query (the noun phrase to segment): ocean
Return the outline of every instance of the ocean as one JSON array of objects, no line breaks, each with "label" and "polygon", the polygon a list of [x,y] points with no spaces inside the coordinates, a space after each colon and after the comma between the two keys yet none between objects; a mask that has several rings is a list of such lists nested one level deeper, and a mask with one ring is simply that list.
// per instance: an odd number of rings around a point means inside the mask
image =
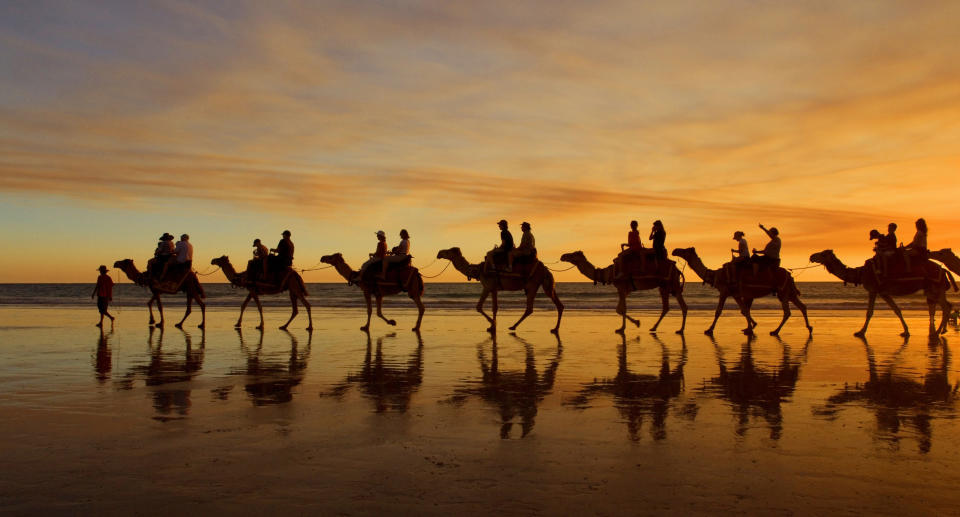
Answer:
[{"label": "ocean", "polygon": [[[93,284],[0,284],[0,306],[48,306],[71,307],[90,306]],[[862,287],[833,282],[798,282],[802,300],[812,310],[865,310],[867,293]],[[613,310],[617,302],[616,290],[612,286],[594,285],[589,282],[562,282],[557,285],[558,295],[567,310]],[[473,309],[482,289],[477,282],[461,283],[428,283],[425,287],[424,302],[428,309]],[[331,308],[364,306],[364,301],[358,288],[341,283],[308,283],[309,299],[312,306]],[[225,283],[204,283],[207,305],[211,307],[239,306],[247,292]],[[683,295],[691,310],[713,310],[717,303],[717,291],[699,281],[687,281]],[[124,280],[115,284],[113,305],[124,307],[142,306],[150,297],[149,291]],[[632,293],[627,301],[629,310],[644,310],[659,309],[660,301],[658,291],[649,290]],[[921,292],[907,297],[897,297],[896,302],[905,310],[926,310],[926,302]],[[499,295],[500,306],[507,308],[523,305],[523,294],[519,292],[504,292]],[[264,307],[289,307],[288,295],[261,296]],[[406,296],[391,296],[384,299],[384,307],[405,307],[413,305]],[[754,309],[780,309],[779,301],[771,296],[755,300]],[[552,308],[552,303],[541,292],[536,301],[536,308]],[[183,303],[183,295],[164,295],[164,305]],[[956,307],[960,302],[959,294],[951,292],[947,296]],[[876,308],[882,312],[887,309],[881,299]],[[671,297],[671,311],[677,309],[676,301]],[[726,305],[728,309],[736,306],[731,298]]]}]

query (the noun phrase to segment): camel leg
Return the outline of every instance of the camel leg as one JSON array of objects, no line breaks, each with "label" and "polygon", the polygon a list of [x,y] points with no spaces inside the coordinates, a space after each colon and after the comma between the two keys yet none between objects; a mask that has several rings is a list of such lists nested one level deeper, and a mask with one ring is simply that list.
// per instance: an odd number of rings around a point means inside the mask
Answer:
[{"label": "camel leg", "polygon": [[313,330],[312,319],[311,305],[306,298],[302,293],[298,292],[297,295],[300,301],[306,309],[308,316],[308,327],[306,327],[306,330],[311,331]]},{"label": "camel leg", "polygon": [[720,294],[717,307],[715,311],[715,315],[714,319],[712,323],[708,329],[704,331],[704,334],[712,336],[714,331],[715,326],[723,310],[727,296],[726,294]]},{"label": "camel leg", "polygon": [[883,298],[898,317],[904,329],[900,336],[905,337],[909,336],[909,332],[905,321],[903,317],[900,309],[891,296],[884,294],[880,294],[881,298]]},{"label": "camel leg", "polygon": [[939,336],[939,330],[934,327],[934,323],[936,314],[937,299],[931,298],[928,294],[927,301],[929,317],[929,327],[928,334],[930,337]]},{"label": "camel leg", "polygon": [[156,326],[162,328],[164,325],[164,317],[162,303],[159,294],[155,297],[160,319]]},{"label": "camel leg", "polygon": [[192,311],[192,297],[187,293],[186,300],[186,309],[182,319],[177,323],[175,325],[176,328],[181,329],[184,322]]},{"label": "camel leg", "polygon": [[943,312],[942,318],[940,324],[938,328],[938,334],[945,334],[947,329],[947,322],[950,314],[952,310],[952,304],[950,304],[946,296],[945,292],[941,294],[939,302],[942,308]]},{"label": "camel leg", "polygon": [[[527,289],[526,294],[526,306],[524,312],[514,325],[508,328],[511,330],[516,330],[517,326],[533,312],[533,306],[536,296],[536,289]],[[559,326],[559,316],[558,321],[557,326]],[[556,328],[553,330],[556,331]]]},{"label": "camel leg", "polygon": [[241,328],[243,315],[246,308],[253,296],[252,292],[248,292],[247,296],[244,300],[241,305],[241,309],[240,314],[236,323],[235,324],[235,328]]},{"label": "camel leg", "polygon": [[808,318],[807,309],[806,305],[800,300],[796,292],[794,292],[791,298],[792,303],[800,310],[803,316],[806,327],[809,333],[812,334],[813,327],[811,325]]},{"label": "camel leg", "polygon": [[[496,321],[495,319],[497,307],[497,291],[490,291],[485,287],[476,306],[476,310],[490,323],[490,327],[486,330],[490,332],[494,332],[496,328]],[[492,294],[492,301],[494,318],[492,318],[485,312],[483,307],[487,297]]]},{"label": "camel leg", "polygon": [[384,316],[382,312],[382,305],[383,295],[379,292],[375,295],[376,303],[376,309],[377,315],[382,319],[389,325],[393,326],[396,325],[396,321],[392,319],[389,319]]},{"label": "camel leg", "polygon": [[675,296],[677,300],[681,310],[682,314],[682,321],[680,329],[675,332],[680,335],[684,334],[686,317],[687,317],[688,307],[683,297],[682,292],[678,291]]},{"label": "camel leg", "polygon": [[784,325],[791,315],[791,311],[789,305],[789,301],[786,296],[782,295],[778,297],[781,303],[783,312],[783,317],[779,325],[772,331],[770,333],[771,336],[778,336],[780,331]]},{"label": "camel leg", "polygon": [[260,320],[259,324],[256,328],[262,331],[265,327],[262,305],[261,301],[259,300],[259,296],[253,293],[253,298],[255,303],[257,307]]},{"label": "camel leg", "polygon": [[864,337],[870,320],[873,314],[877,293],[873,292],[868,292],[868,304],[865,321],[862,328],[857,332],[853,335],[859,337]]},{"label": "camel leg", "polygon": [[619,297],[616,312],[622,316],[622,323],[621,327],[615,330],[615,333],[622,334],[624,333],[626,322],[628,320],[639,328],[639,320],[628,316],[626,304],[627,293],[623,291],[618,292]]},{"label": "camel leg", "polygon": [[661,297],[662,309],[661,314],[659,318],[650,330],[650,332],[655,332],[659,325],[662,320],[669,311],[669,291],[664,288],[660,288],[659,293]]},{"label": "camel leg", "polygon": [[198,328],[203,329],[205,328],[205,304],[201,298],[199,294],[195,294],[195,299],[200,308],[201,312],[201,322],[198,326]]},{"label": "camel leg", "polygon": [[[554,303],[558,313],[556,325],[550,332],[558,335],[564,306],[557,296],[554,283],[550,280],[549,285],[544,284],[544,290],[547,295]],[[532,302],[533,298],[529,298],[529,305],[532,312]],[[533,294],[535,298],[536,291],[532,290]],[[639,322],[636,323],[639,327]]]},{"label": "camel leg", "polygon": [[411,330],[415,332],[419,332],[422,319],[425,311],[425,307],[422,301],[420,293],[419,293],[409,295],[416,305],[418,309],[418,316],[416,324]]},{"label": "camel leg", "polygon": [[747,321],[748,326],[742,332],[746,335],[750,336],[754,335],[753,330],[757,325],[757,322],[751,317],[751,311],[753,299],[749,297],[749,299],[738,300],[740,304],[741,313],[743,314]]},{"label": "camel leg", "polygon": [[149,312],[149,326],[153,326],[155,324],[155,320],[153,312],[153,307],[154,301],[158,298],[158,294],[154,294],[148,301],[147,305]]},{"label": "camel leg", "polygon": [[299,311],[298,306],[298,299],[295,293],[291,290],[289,292],[289,296],[291,304],[292,309],[291,314],[287,322],[283,325],[278,328],[281,330],[287,330],[289,325],[298,314]]},{"label": "camel leg", "polygon": [[364,290],[364,296],[366,305],[367,313],[367,317],[366,324],[359,329],[365,332],[369,330],[370,323],[372,312],[372,302],[370,293]]}]

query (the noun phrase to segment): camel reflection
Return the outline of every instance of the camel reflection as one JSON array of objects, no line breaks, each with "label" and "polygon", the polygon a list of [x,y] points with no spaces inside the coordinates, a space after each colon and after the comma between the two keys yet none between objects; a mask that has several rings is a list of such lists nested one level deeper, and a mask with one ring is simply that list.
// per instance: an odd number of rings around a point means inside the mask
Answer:
[{"label": "camel reflection", "polygon": [[[241,328],[236,328],[240,343],[240,347],[246,358],[244,368],[230,370],[231,375],[243,375],[246,380],[244,388],[254,406],[276,405],[290,402],[293,398],[294,388],[301,384],[304,377],[310,354],[313,334],[309,332],[306,345],[301,353],[298,339],[288,331],[283,330],[290,340],[289,352],[263,353],[264,329],[258,330],[258,339],[255,348],[248,345]],[[229,390],[218,391],[221,399],[227,399]]]},{"label": "camel reflection", "polygon": [[112,355],[109,340],[113,335],[113,329],[106,333],[101,326],[98,341],[93,361],[95,377],[100,384],[104,384],[110,377],[112,369]]},{"label": "camel reflection", "polygon": [[[592,397],[608,394],[613,397],[614,405],[626,423],[630,440],[638,441],[644,418],[651,418],[650,434],[654,440],[666,439],[666,424],[668,413],[671,407],[671,399],[679,396],[684,386],[684,367],[687,361],[687,347],[682,334],[680,337],[682,345],[680,357],[672,370],[670,366],[670,352],[665,343],[656,336],[652,336],[661,349],[660,368],[657,374],[631,372],[628,365],[626,336],[621,335],[621,343],[618,347],[618,368],[615,378],[604,378],[585,384],[578,394],[563,403],[582,409],[588,408]],[[691,404],[681,409],[682,414],[693,417],[696,413],[696,406]],[[638,344],[641,338],[637,337]]]},{"label": "camel reflection", "polygon": [[812,338],[808,337],[799,357],[791,357],[791,347],[780,338],[776,338],[782,348],[779,364],[771,366],[759,365],[754,359],[753,344],[757,338],[751,337],[742,345],[739,359],[736,363],[728,364],[724,357],[724,353],[715,339],[712,339],[719,368],[719,375],[707,381],[701,391],[713,394],[728,401],[731,405],[736,421],[735,433],[739,437],[745,436],[751,424],[751,419],[763,418],[769,428],[769,437],[774,440],[780,440],[783,428],[782,404],[789,400],[795,390],[799,377],[801,363],[806,357]]},{"label": "camel reflection", "polygon": [[343,382],[331,389],[327,396],[340,397],[354,384],[358,386],[361,393],[373,404],[375,412],[380,413],[392,411],[403,413],[409,409],[413,395],[422,383],[423,375],[423,341],[419,331],[415,331],[418,345],[403,363],[386,358],[382,350],[384,339],[397,337],[395,332],[377,338],[374,352],[370,332],[365,330],[367,343],[363,365],[360,370],[349,374]]},{"label": "camel reflection", "polygon": [[178,331],[184,336],[185,348],[183,352],[163,352],[164,328],[150,328],[148,340],[149,359],[147,364],[136,364],[130,368],[123,379],[118,382],[118,389],[133,389],[136,378],[143,377],[146,386],[150,388],[154,408],[158,414],[154,419],[165,421],[183,418],[188,414],[191,406],[191,390],[188,383],[198,374],[203,365],[205,341],[205,331],[201,330],[201,341],[199,347],[195,348],[191,334],[183,329]]},{"label": "camel reflection", "polygon": [[[533,346],[525,340],[513,334],[510,335],[523,346],[525,352],[524,371],[504,371],[500,369],[497,341],[495,334],[479,345],[477,354],[482,374],[478,382],[471,379],[466,381],[464,386],[457,388],[449,401],[458,406],[464,404],[469,397],[474,396],[499,409],[501,423],[500,436],[504,439],[509,439],[516,419],[519,418],[521,438],[526,437],[534,427],[539,403],[552,391],[557,371],[562,354],[562,346],[559,336],[555,334],[557,342],[555,354],[542,375],[538,374]],[[488,362],[484,345],[488,342],[492,343],[490,358]]]},{"label": "camel reflection", "polygon": [[927,358],[927,366],[922,382],[918,382],[908,367],[902,367],[903,353],[907,348],[908,338],[888,360],[878,365],[874,351],[865,339],[861,338],[867,358],[869,379],[865,383],[848,386],[829,398],[824,406],[815,409],[814,413],[832,420],[836,419],[845,404],[861,405],[873,411],[876,419],[875,439],[885,442],[892,448],[898,448],[903,426],[916,435],[919,451],[923,453],[929,452],[932,446],[932,431],[931,422],[938,413],[952,419],[954,412],[953,405],[960,383],[952,386],[948,379],[951,357],[946,339],[934,337],[929,343]]}]

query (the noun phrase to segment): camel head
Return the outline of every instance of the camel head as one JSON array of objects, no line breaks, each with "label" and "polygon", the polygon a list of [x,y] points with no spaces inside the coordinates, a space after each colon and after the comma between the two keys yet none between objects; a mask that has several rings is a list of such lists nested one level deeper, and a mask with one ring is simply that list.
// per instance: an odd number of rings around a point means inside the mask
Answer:
[{"label": "camel head", "polygon": [[335,253],[331,255],[325,255],[320,258],[322,263],[334,265],[338,263],[343,263],[344,261],[343,257],[341,253]]},{"label": "camel head", "polygon": [[691,257],[696,255],[696,251],[694,247],[687,248],[676,248],[670,253],[674,256],[680,257],[686,260]]},{"label": "camel head", "polygon": [[215,265],[217,266],[222,267],[226,264],[230,263],[228,256],[224,255],[219,257],[218,257],[211,260],[211,265]]},{"label": "camel head", "polygon": [[825,264],[829,261],[833,261],[837,259],[832,249],[828,249],[811,255],[809,260],[814,263]]},{"label": "camel head", "polygon": [[560,258],[561,261],[570,263],[574,264],[586,261],[585,255],[582,251],[578,250],[573,252],[563,254]]},{"label": "camel head", "polygon": [[452,260],[456,257],[462,257],[462,253],[459,247],[454,247],[452,248],[446,249],[438,251],[437,255],[437,259],[441,259]]},{"label": "camel head", "polygon": [[133,259],[122,259],[124,260],[119,260],[114,263],[113,267],[117,269],[125,270],[133,266]]}]

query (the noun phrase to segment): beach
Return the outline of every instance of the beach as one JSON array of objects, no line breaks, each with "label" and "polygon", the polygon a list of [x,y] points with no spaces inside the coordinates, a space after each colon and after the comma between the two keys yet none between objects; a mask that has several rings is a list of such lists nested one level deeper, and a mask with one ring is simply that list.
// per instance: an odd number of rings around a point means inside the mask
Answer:
[{"label": "beach", "polygon": [[906,311],[914,336],[905,341],[890,310],[878,310],[865,341],[851,336],[862,324],[862,310],[810,309],[813,335],[809,338],[797,310],[778,338],[766,335],[779,321],[779,310],[755,310],[759,335],[750,340],[740,332],[743,322],[730,303],[713,339],[702,334],[714,311],[691,310],[685,336],[678,336],[679,310],[669,313],[655,336],[646,331],[659,314],[649,295],[640,305],[641,328],[629,327],[624,337],[612,332],[621,322],[611,310],[566,310],[559,336],[550,335],[556,313],[540,308],[513,334],[506,329],[522,312],[519,303],[505,304],[496,336],[487,333],[484,319],[470,309],[429,309],[419,335],[410,331],[417,313],[398,304],[387,311],[396,328],[374,318],[369,334],[361,331],[363,308],[314,307],[312,334],[302,312],[286,332],[277,329],[290,313],[281,306],[265,308],[266,330],[258,332],[254,310],[239,331],[233,328],[237,308],[217,305],[207,309],[207,329],[197,329],[197,314],[180,330],[171,326],[182,314],[182,301],[168,302],[167,328],[148,330],[144,306],[119,306],[114,329],[96,329],[94,307],[7,304],[0,307],[0,407],[5,463],[0,490],[3,511],[15,514],[309,513],[314,514],[580,514],[603,515],[670,513],[855,514],[951,513],[955,509],[958,371],[951,354],[960,333],[952,324],[944,337],[929,341],[924,311]]}]

